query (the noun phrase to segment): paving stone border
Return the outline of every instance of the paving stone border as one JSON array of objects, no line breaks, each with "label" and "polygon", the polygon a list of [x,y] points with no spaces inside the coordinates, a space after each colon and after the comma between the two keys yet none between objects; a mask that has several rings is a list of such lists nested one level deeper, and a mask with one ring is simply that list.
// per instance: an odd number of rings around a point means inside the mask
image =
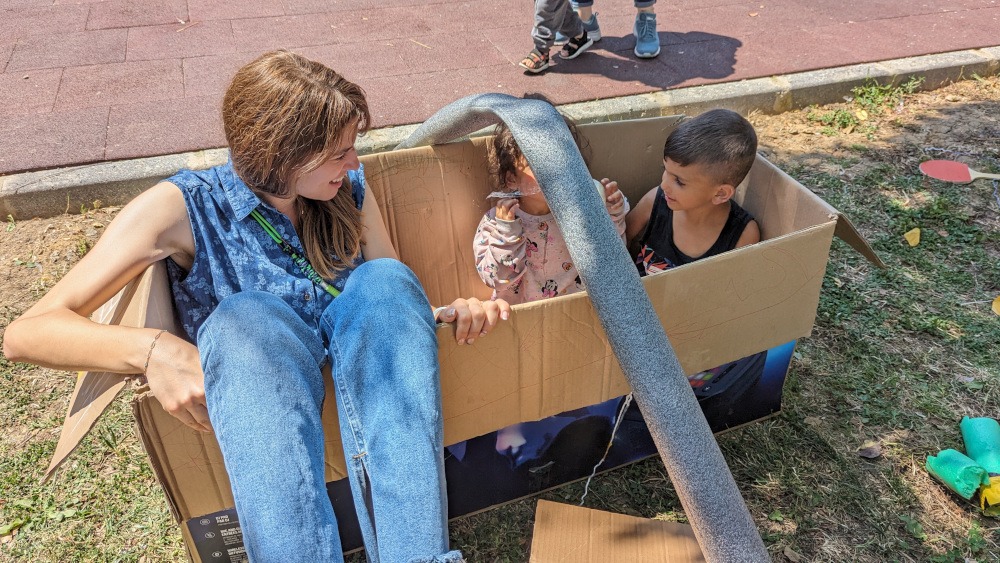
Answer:
[{"label": "paving stone border", "polygon": [[[837,103],[868,79],[896,83],[904,82],[914,76],[925,77],[919,90],[932,90],[959,80],[1000,74],[1000,50],[1000,46],[914,57],[725,83],[674,89],[653,93],[564,105],[559,109],[580,123],[618,120],[676,114],[696,114],[715,107],[725,107],[746,114],[752,111],[775,114],[819,104]],[[18,220],[72,213],[97,206],[123,205],[152,185],[184,168],[203,169],[222,163],[227,159],[227,149],[208,149],[194,152],[77,166],[0,176],[0,220],[10,216]],[[408,136],[418,125],[406,125],[371,131],[358,141],[359,153],[366,154],[389,150]]]}]

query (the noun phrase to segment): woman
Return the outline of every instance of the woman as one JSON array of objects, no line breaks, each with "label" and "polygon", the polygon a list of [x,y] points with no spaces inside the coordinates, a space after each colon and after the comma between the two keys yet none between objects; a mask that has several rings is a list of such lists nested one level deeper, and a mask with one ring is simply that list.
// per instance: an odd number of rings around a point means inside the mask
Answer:
[{"label": "woman", "polygon": [[[121,210],[101,240],[51,291],[6,330],[3,349],[7,358],[56,368],[142,373],[165,410],[195,429],[216,434],[230,479],[248,553],[254,561],[334,561],[343,559],[336,523],[324,484],[321,407],[324,396],[321,368],[329,362],[333,373],[349,477],[369,558],[373,561],[458,561],[462,555],[448,549],[435,321],[454,322],[458,343],[471,343],[509,315],[507,303],[460,299],[433,311],[413,273],[398,261],[373,197],[367,190],[354,145],[357,134],[369,128],[370,116],[363,91],[327,67],[286,51],[267,53],[238,71],[224,96],[223,119],[232,161],[204,172],[184,171],[150,189]],[[175,303],[189,341],[158,330],[96,325],[86,317],[153,262],[165,259]]]}]

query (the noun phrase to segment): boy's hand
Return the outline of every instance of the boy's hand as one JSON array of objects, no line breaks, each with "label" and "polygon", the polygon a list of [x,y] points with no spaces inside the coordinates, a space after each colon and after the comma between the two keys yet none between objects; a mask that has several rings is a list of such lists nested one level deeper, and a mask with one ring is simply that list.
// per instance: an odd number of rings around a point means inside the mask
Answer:
[{"label": "boy's hand", "polygon": [[515,198],[499,199],[496,205],[496,218],[505,221],[513,221],[516,217],[515,213],[519,210],[519,200]]},{"label": "boy's hand", "polygon": [[612,181],[606,178],[602,178],[601,183],[604,187],[604,192],[607,209],[613,215],[622,214],[624,205],[624,195],[619,189],[616,181]]}]

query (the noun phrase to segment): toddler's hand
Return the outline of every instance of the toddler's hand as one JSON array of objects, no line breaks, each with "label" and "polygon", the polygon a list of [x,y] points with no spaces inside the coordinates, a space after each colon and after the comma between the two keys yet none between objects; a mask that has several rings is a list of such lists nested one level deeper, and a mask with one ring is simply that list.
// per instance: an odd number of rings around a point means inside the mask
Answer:
[{"label": "toddler's hand", "polygon": [[624,201],[624,195],[619,189],[616,181],[612,181],[606,178],[602,178],[601,183],[604,187],[604,192],[607,208],[612,215],[618,214],[623,211]]},{"label": "toddler's hand", "polygon": [[513,221],[516,217],[515,213],[519,208],[519,200],[515,198],[499,199],[496,205],[496,218],[505,221]]}]

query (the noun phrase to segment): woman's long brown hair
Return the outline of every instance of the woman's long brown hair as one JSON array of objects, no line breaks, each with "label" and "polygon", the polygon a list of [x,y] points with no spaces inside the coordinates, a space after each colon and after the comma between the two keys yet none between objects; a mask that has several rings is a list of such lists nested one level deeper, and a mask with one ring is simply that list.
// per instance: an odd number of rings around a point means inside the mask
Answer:
[{"label": "woman's long brown hair", "polygon": [[[325,65],[287,51],[274,51],[265,54],[240,69],[233,79],[223,99],[223,122],[234,168],[239,177],[255,192],[283,197],[288,194],[290,184],[296,174],[313,170],[330,158],[346,134],[367,131],[371,119],[364,91]],[[299,198],[302,213],[301,236],[307,258],[319,275],[329,279],[351,264],[360,253],[362,238],[362,216],[355,204],[349,182],[345,181],[337,195],[328,202]]]}]

